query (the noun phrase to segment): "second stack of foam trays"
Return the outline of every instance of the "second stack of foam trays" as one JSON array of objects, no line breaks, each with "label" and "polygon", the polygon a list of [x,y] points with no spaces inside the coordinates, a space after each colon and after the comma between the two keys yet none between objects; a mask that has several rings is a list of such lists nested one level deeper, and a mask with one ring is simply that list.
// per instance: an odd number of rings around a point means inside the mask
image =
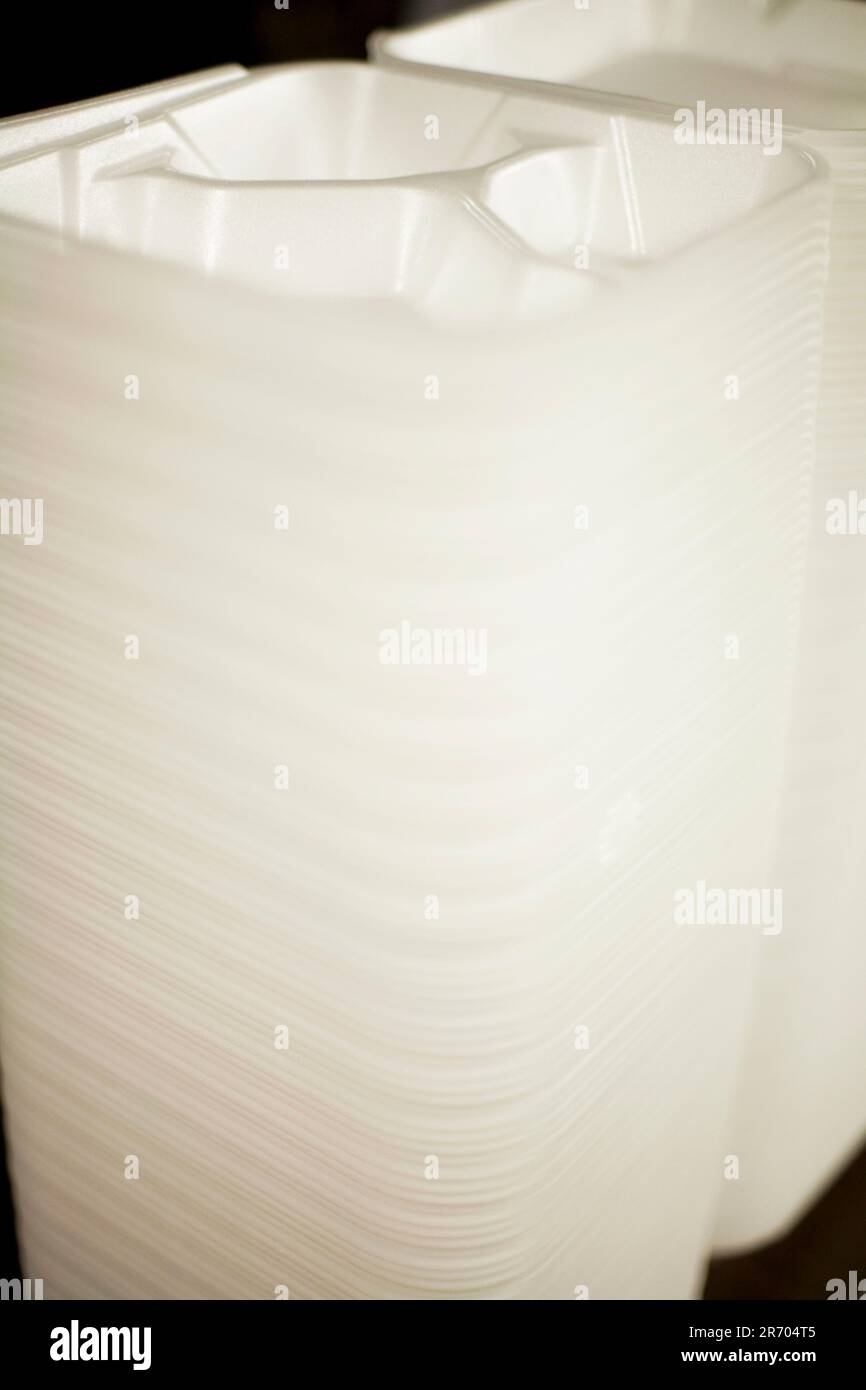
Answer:
[{"label": "second stack of foam trays", "polygon": [[[44,117],[39,132],[0,127],[0,277],[7,314],[8,492],[45,502],[39,544],[2,547],[10,861],[0,1004],[7,1118],[24,1256],[58,1297],[268,1297],[276,1285],[301,1298],[686,1297],[696,1292],[731,1163],[729,1119],[757,959],[787,939],[772,861],[804,572],[829,216],[827,168],[790,142],[771,159],[757,146],[677,144],[667,119],[524,90],[339,65],[224,74],[209,91],[183,86],[109,101],[109,110]],[[141,1157],[142,1182],[116,1181],[128,1154]]]},{"label": "second stack of foam trays", "polygon": [[493,81],[504,92],[556,90],[562,99],[608,103],[612,110],[658,116],[672,124],[678,140],[754,142],[774,153],[783,141],[813,149],[832,171],[833,203],[808,565],[794,720],[788,737],[787,772],[773,881],[784,891],[786,933],[764,954],[747,1058],[726,1142],[741,1158],[742,1180],[727,1187],[717,1234],[719,1245],[735,1247],[768,1238],[789,1224],[865,1136],[866,1104],[861,1080],[866,1062],[866,1013],[862,1006],[866,937],[860,927],[866,888],[866,857],[861,850],[866,811],[866,748],[861,717],[866,701],[866,119],[866,6],[839,0],[805,0],[760,6],[748,0],[639,0],[626,7],[559,0],[524,0],[491,6],[427,28],[373,36],[372,55],[391,69],[462,70],[469,81]]}]

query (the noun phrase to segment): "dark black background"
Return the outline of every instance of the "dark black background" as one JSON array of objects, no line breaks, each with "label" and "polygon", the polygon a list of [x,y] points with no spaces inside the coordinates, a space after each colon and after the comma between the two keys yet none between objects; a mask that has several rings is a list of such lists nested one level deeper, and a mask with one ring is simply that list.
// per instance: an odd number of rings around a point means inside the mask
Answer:
[{"label": "dark black background", "polygon": [[94,0],[21,0],[2,6],[3,56],[0,62],[0,116],[23,113],[109,93],[228,62],[246,65],[327,58],[364,58],[366,37],[374,28],[416,22],[467,7],[467,0],[320,0],[290,0],[290,10],[276,10],[273,0],[121,0],[109,4]]}]

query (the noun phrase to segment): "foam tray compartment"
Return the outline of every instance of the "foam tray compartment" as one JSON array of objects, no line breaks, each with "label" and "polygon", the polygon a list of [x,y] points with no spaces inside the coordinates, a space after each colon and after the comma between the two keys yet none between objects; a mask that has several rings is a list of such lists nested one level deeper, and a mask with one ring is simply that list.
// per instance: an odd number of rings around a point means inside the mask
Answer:
[{"label": "foam tray compartment", "polygon": [[[363,65],[325,64],[268,70],[160,112],[17,158],[0,169],[0,199],[7,213],[54,226],[66,233],[161,256],[213,273],[229,273],[281,293],[359,298],[398,297],[447,316],[483,319],[504,312],[562,312],[627,262],[647,264],[723,229],[809,178],[808,164],[793,152],[779,161],[764,161],[756,150],[747,170],[736,152],[719,148],[699,159],[672,146],[664,129],[652,122],[612,121],[602,113],[565,111],[553,103],[511,101],[463,87],[388,74]],[[592,250],[586,274],[574,274],[576,247]],[[252,127],[263,134],[252,144],[244,133]],[[116,100],[111,114],[127,113]]]}]

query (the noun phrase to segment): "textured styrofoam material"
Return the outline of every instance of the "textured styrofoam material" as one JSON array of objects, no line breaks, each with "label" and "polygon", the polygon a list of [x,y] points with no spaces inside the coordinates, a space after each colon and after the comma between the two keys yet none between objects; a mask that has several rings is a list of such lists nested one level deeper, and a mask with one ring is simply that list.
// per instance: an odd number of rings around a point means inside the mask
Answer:
[{"label": "textured styrofoam material", "polygon": [[742,0],[641,0],[580,6],[573,0],[504,0],[410,29],[373,34],[368,47],[378,62],[455,77],[487,77],[501,90],[531,82],[540,96],[552,96],[552,88],[572,90],[622,111],[667,113],[681,104],[782,108],[786,125],[804,130],[854,132],[866,128],[866,93],[863,88],[863,15],[851,0],[793,0],[755,4]]},{"label": "textured styrofoam material", "polygon": [[866,1011],[862,1003],[866,940],[861,924],[866,884],[862,829],[866,821],[866,746],[861,729],[866,702],[866,537],[856,533],[827,534],[827,515],[866,502],[866,7],[843,0],[806,0],[764,5],[747,0],[630,0],[580,9],[569,0],[517,0],[472,11],[419,29],[374,36],[371,47],[380,62],[402,68],[465,69],[479,82],[494,82],[504,90],[553,91],[667,119],[680,107],[780,109],[786,130],[821,153],[831,168],[834,194],[823,369],[817,429],[817,469],[811,509],[811,550],[796,717],[791,736],[778,876],[785,888],[789,926],[782,949],[767,961],[737,1108],[729,1132],[730,1145],[742,1158],[742,1180],[729,1186],[719,1230],[719,1243],[734,1246],[769,1237],[790,1222],[863,1137],[866,1126]]},{"label": "textured styrofoam material", "polygon": [[675,925],[674,894],[698,886],[768,890],[804,558],[828,213],[826,174],[803,152],[676,149],[659,123],[348,65],[267,70],[138,122],[116,124],[0,169],[4,497],[44,500],[42,544],[2,537],[4,841],[0,1039],[5,1105],[25,1274],[45,1279],[46,1296],[382,1298],[688,1297],[697,1291],[725,1178],[726,1128],[756,962],[785,941],[760,921],[724,927]]}]

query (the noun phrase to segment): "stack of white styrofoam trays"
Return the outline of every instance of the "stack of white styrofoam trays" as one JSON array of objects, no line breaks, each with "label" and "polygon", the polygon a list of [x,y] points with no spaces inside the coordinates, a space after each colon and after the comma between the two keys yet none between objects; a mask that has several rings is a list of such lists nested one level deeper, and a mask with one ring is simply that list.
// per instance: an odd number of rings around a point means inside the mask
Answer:
[{"label": "stack of white styrofoam trays", "polygon": [[[61,248],[41,231],[6,226],[0,244],[9,319],[10,485],[46,496],[44,546],[3,551],[8,656],[1,689],[11,732],[9,914],[4,923],[3,1072],[25,1258],[59,1296],[270,1296],[283,1285],[300,1297],[572,1297],[576,1284],[602,1296],[692,1292],[714,1192],[720,1119],[742,1022],[750,940],[672,931],[671,894],[715,868],[722,883],[762,874],[761,831],[777,785],[773,740],[789,643],[804,518],[802,434],[814,372],[815,304],[823,257],[820,181],[809,181],[720,237],[615,283],[575,317],[467,329],[370,306],[286,303],[96,246]],[[408,621],[422,637],[445,627],[488,636],[487,670],[382,665],[380,636]],[[504,103],[498,119],[560,131],[560,108]],[[735,349],[744,382],[761,382],[731,408],[723,387]],[[746,636],[741,663],[723,666],[720,641],[730,627]],[[411,79],[375,78],[378,102],[400,102]],[[669,1137],[684,1112],[694,1117],[672,1158]],[[289,532],[274,529],[274,506],[289,506]],[[471,148],[479,127],[456,129],[455,145]],[[575,528],[575,509],[589,500],[590,529]],[[574,785],[575,758],[589,769],[589,786]],[[124,661],[128,635],[140,639],[139,660]]]},{"label": "stack of white styrofoam trays", "polygon": [[[866,1115],[861,1107],[841,1103],[839,1085],[827,1086],[827,1076],[859,1076],[866,1058],[866,1028],[858,983],[866,966],[866,950],[856,924],[865,881],[854,828],[866,815],[858,732],[866,691],[866,604],[866,466],[866,397],[861,386],[866,374],[866,136],[822,130],[799,135],[830,164],[833,197],[816,441],[816,470],[811,502],[811,540],[795,716],[791,729],[785,791],[787,811],[780,834],[778,875],[785,889],[790,928],[784,961],[765,968],[748,1043],[754,1063],[744,1070],[741,1093],[731,1121],[731,1143],[749,1164],[754,1179],[747,1191],[729,1193],[718,1232],[721,1243],[735,1247],[769,1237],[792,1222],[862,1139]],[[796,1020],[807,1014],[813,1020],[804,1052]]]},{"label": "stack of white styrofoam trays", "polygon": [[[863,1136],[866,1111],[840,1101],[844,1088],[826,1085],[828,1073],[839,1076],[840,1058],[852,1086],[866,1056],[866,1022],[857,987],[866,948],[854,925],[865,886],[863,857],[851,829],[866,815],[866,791],[856,752],[866,683],[863,637],[864,550],[858,546],[861,507],[866,497],[863,469],[866,405],[862,384],[866,362],[866,61],[866,8],[839,0],[808,0],[780,9],[754,6],[747,0],[646,0],[635,8],[632,27],[625,33],[611,9],[576,10],[559,0],[515,0],[412,31],[373,36],[371,50],[377,60],[401,71],[464,72],[466,79],[526,93],[537,81],[560,84],[560,95],[579,101],[595,100],[674,123],[691,109],[697,134],[700,101],[706,121],[751,109],[770,119],[759,138],[776,149],[779,118],[785,121],[785,140],[799,140],[830,164],[833,198],[809,561],[795,716],[790,728],[784,818],[780,824],[777,878],[784,890],[789,932],[763,965],[739,1104],[732,1113],[727,1147],[740,1154],[750,1182],[725,1184],[718,1239],[734,1248],[771,1238],[793,1220]],[[810,1042],[802,1042],[800,1018],[812,1018]]]}]

